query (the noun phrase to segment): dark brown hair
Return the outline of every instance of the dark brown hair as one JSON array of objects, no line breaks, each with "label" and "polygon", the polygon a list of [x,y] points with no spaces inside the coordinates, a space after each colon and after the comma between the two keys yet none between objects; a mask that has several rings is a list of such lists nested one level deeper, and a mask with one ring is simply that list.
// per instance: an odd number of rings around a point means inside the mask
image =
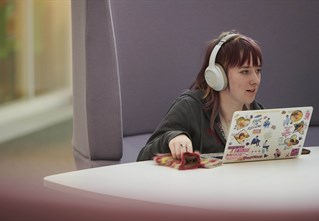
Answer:
[{"label": "dark brown hair", "polygon": [[233,32],[225,32],[221,34],[218,38],[213,40],[209,42],[206,52],[203,64],[195,80],[190,89],[197,90],[201,90],[205,93],[203,98],[205,105],[205,110],[207,111],[212,110],[211,119],[211,124],[213,125],[212,121],[214,121],[216,117],[219,110],[220,103],[219,92],[214,90],[206,83],[204,75],[205,71],[209,64],[209,59],[212,51],[222,38],[231,33],[237,34],[222,45],[216,56],[216,63],[220,64],[224,69],[227,76],[228,69],[233,67],[240,66],[244,65],[248,60],[248,63],[252,62],[254,66],[262,66],[262,56],[261,49],[257,42],[252,39],[237,32],[231,31]]}]

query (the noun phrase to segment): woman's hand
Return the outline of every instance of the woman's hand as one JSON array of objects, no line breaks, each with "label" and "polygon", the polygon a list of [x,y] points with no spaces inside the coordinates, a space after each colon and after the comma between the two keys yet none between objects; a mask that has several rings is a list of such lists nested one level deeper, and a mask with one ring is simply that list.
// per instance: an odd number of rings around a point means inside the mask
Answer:
[{"label": "woman's hand", "polygon": [[182,154],[186,152],[193,152],[192,142],[191,141],[186,135],[182,134],[175,137],[169,142],[169,147],[173,158],[180,159],[181,159]]}]

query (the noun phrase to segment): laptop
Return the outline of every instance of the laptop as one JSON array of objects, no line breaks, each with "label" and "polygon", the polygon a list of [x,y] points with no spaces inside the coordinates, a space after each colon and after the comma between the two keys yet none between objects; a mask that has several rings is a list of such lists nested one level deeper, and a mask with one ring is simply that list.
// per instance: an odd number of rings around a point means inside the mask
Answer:
[{"label": "laptop", "polygon": [[281,108],[273,109],[238,111],[233,114],[233,116],[223,156],[223,163],[246,162],[251,161],[268,160],[292,158],[300,157],[310,123],[313,110],[313,107],[308,107]]}]

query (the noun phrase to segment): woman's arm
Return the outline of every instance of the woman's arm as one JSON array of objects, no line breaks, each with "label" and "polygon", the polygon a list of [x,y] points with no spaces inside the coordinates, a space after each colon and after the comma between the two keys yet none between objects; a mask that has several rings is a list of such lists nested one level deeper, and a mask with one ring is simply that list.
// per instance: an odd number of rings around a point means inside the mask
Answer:
[{"label": "woman's arm", "polygon": [[[171,107],[158,127],[145,145],[140,152],[138,156],[137,161],[150,160],[158,153],[172,153],[171,149],[178,154],[184,150],[177,149],[182,147],[181,143],[182,144],[187,144],[190,140],[190,109],[189,104],[186,99],[178,98],[174,104]],[[181,136],[179,135],[185,135],[188,139],[188,140]],[[170,141],[172,141],[171,145],[169,146]],[[174,141],[173,138],[177,138]],[[178,158],[179,156],[174,155]]]}]

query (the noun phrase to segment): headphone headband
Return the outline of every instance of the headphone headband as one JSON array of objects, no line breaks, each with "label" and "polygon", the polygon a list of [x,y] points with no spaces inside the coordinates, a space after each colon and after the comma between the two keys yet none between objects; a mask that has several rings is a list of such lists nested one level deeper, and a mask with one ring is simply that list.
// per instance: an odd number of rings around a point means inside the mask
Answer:
[{"label": "headphone headband", "polygon": [[215,63],[215,59],[216,61],[217,54],[223,44],[229,40],[229,39],[233,37],[238,36],[238,34],[226,34],[228,35],[224,36],[214,48],[211,54],[209,62],[209,65],[214,65]]}]

